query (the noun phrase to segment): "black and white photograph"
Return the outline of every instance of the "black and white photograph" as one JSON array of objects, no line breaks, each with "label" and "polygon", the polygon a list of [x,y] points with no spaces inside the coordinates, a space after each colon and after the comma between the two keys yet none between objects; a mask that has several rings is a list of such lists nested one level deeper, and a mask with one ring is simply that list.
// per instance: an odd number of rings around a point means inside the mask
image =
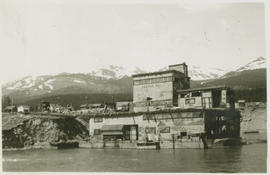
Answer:
[{"label": "black and white photograph", "polygon": [[229,1],[213,0],[209,1],[163,0],[110,0],[2,0],[0,4],[0,50],[1,114],[1,173],[30,172],[114,173],[267,173],[268,152],[267,115],[267,57],[269,46],[269,3],[265,1]]}]

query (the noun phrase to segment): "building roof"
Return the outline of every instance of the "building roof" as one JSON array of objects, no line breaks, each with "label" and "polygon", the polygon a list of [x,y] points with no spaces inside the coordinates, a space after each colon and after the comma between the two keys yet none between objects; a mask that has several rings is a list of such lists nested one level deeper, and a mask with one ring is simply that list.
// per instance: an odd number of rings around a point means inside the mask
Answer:
[{"label": "building roof", "polygon": [[118,101],[114,103],[118,104],[128,104],[133,102],[131,101]]},{"label": "building roof", "polygon": [[11,110],[17,107],[15,106],[8,106],[4,109],[6,109],[9,110],[7,109]]},{"label": "building roof", "polygon": [[124,126],[119,124],[117,125],[104,125],[101,127],[101,131],[122,131],[123,127]]},{"label": "building roof", "polygon": [[97,103],[93,104],[88,104],[88,106],[93,107],[97,107],[102,106],[104,105],[100,103]]},{"label": "building roof", "polygon": [[103,130],[102,135],[123,135],[123,131],[104,131]]},{"label": "building roof", "polygon": [[31,108],[27,105],[21,105],[17,107],[29,108]]},{"label": "building roof", "polygon": [[176,92],[182,93],[186,92],[199,91],[201,91],[212,90],[217,89],[215,90],[220,89],[218,90],[223,89],[228,89],[228,87],[221,85],[219,86],[213,86],[209,87],[195,88],[191,89],[179,90]]},{"label": "building roof", "polygon": [[132,77],[139,77],[152,75],[156,75],[169,73],[173,73],[180,74],[184,76],[185,76],[183,73],[175,70],[167,70],[163,71],[159,71],[155,72],[143,73],[132,75]]}]

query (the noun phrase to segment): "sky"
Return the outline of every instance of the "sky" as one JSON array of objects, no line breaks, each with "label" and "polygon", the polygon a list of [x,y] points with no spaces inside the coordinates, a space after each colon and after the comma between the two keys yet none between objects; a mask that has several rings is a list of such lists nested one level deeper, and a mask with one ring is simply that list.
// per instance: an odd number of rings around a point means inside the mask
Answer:
[{"label": "sky", "polygon": [[70,0],[66,1],[60,0],[49,1],[37,0],[11,0],[2,2],[0,9],[1,63],[0,76],[3,83],[30,75],[37,75],[56,74],[64,72],[73,73],[77,72],[86,73],[96,69],[110,65],[116,65],[131,68],[136,66],[144,70],[153,71],[171,64],[186,62],[187,64],[232,70],[260,56],[265,56],[265,48],[264,3],[207,3],[200,4],[176,3],[92,3],[81,0]]}]

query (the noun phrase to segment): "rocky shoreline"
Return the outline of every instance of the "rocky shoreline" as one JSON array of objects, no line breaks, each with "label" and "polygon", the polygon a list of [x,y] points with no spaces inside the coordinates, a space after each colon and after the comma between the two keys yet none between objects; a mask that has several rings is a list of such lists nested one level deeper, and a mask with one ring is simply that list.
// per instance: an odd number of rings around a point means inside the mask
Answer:
[{"label": "rocky shoreline", "polygon": [[250,103],[246,103],[245,109],[241,110],[241,117],[242,115],[241,127],[240,125],[241,130],[240,134],[243,139],[247,140],[248,143],[263,143],[267,142],[267,107],[265,103],[259,102],[248,102]]},{"label": "rocky shoreline", "polygon": [[2,114],[2,126],[3,124],[2,133],[2,146],[3,150],[23,149],[44,148],[49,149],[53,147],[50,146],[50,142],[57,142],[61,141],[64,142],[70,140],[75,140],[82,141],[85,139],[89,138],[88,130],[80,121],[73,118],[54,118],[35,115],[6,114]]}]

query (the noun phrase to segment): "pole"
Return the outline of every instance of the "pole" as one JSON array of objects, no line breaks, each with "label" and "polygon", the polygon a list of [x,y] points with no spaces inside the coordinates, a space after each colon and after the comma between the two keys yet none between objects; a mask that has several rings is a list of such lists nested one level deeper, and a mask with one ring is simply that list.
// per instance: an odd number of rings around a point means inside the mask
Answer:
[{"label": "pole", "polygon": [[175,141],[174,134],[172,134],[173,144],[173,149],[175,149]]}]

